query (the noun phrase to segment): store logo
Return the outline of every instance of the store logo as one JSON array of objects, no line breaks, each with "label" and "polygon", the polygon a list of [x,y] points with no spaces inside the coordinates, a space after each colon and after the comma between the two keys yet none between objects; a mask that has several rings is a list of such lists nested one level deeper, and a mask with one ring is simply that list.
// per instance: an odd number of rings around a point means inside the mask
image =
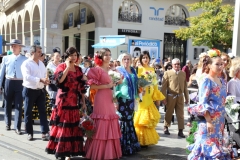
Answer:
[{"label": "store logo", "polygon": [[159,11],[165,10],[163,9],[165,8],[160,8],[156,9],[155,7],[150,7],[150,9],[154,11],[154,16],[156,17],[149,17],[149,20],[162,21],[164,21],[164,18],[159,17]]},{"label": "store logo", "polygon": [[150,9],[154,10],[154,14],[155,16],[159,16],[159,12],[160,10],[164,10],[164,8],[160,8],[156,9],[155,7],[150,7]]}]

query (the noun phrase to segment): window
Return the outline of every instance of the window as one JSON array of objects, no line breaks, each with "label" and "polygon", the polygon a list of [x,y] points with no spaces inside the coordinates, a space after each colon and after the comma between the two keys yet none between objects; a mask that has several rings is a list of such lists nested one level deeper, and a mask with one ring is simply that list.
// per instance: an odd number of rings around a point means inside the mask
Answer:
[{"label": "window", "polygon": [[121,21],[132,22],[136,22],[140,23],[142,22],[142,18],[141,9],[137,2],[133,0],[126,0],[122,2],[120,6],[119,11],[118,20]]},{"label": "window", "polygon": [[188,26],[189,24],[187,20],[185,19],[188,18],[187,13],[186,15],[187,10],[182,6],[178,5],[173,5],[169,7],[166,13],[165,18],[165,25],[169,25],[184,26]]}]

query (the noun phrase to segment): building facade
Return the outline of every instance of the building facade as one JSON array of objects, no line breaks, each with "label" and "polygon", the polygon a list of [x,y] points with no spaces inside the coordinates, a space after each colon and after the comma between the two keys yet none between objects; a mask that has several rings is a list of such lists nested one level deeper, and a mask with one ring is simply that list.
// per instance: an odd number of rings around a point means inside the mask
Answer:
[{"label": "building facade", "polygon": [[[44,9],[40,0],[0,0],[1,4],[0,9],[0,33],[5,41],[10,41],[10,39],[15,38],[22,40],[23,44],[28,46],[32,44],[40,42],[40,32],[43,32],[44,38],[44,44],[40,44],[43,48],[44,52],[51,53],[53,48],[58,47],[64,52],[69,46],[75,46],[80,52],[83,55],[93,54],[95,50],[91,46],[99,42],[99,36],[104,35],[127,35],[160,40],[160,58],[166,57],[179,58],[183,63],[188,59],[197,61],[198,54],[206,50],[208,47],[198,46],[192,46],[191,40],[183,41],[176,38],[173,31],[181,27],[190,26],[186,18],[197,15],[201,12],[189,12],[187,5],[196,2],[196,0],[145,0],[66,0],[45,0]],[[224,3],[234,4],[234,0],[225,0]],[[41,16],[43,16],[44,26],[41,28]],[[10,48],[4,45],[3,52],[5,52]],[[113,53],[115,59],[117,55]],[[42,10],[46,12],[39,12]]]}]

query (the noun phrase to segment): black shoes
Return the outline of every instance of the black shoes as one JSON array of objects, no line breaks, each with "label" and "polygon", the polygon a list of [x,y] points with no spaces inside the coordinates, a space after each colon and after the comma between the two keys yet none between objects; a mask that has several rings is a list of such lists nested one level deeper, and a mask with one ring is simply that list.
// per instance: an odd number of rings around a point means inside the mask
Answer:
[{"label": "black shoes", "polygon": [[17,129],[15,131],[16,134],[21,135],[22,134],[21,130]]},{"label": "black shoes", "polygon": [[10,126],[6,126],[6,130],[8,131],[11,130]]},{"label": "black shoes", "polygon": [[181,128],[178,133],[178,137],[183,138],[185,138],[185,134],[184,136],[183,131]]},{"label": "black shoes", "polygon": [[27,139],[27,140],[32,141],[33,139],[33,134],[28,134]]},{"label": "black shoes", "polygon": [[170,135],[170,133],[167,126],[164,126],[164,134],[169,135]]}]

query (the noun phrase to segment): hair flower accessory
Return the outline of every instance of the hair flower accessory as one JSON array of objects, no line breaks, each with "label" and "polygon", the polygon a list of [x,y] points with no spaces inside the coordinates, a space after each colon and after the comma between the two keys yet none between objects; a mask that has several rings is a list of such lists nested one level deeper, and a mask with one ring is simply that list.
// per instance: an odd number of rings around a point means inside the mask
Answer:
[{"label": "hair flower accessory", "polygon": [[221,55],[221,51],[217,49],[212,49],[208,51],[207,52],[209,57],[211,58],[216,57],[220,57]]},{"label": "hair flower accessory", "polygon": [[199,56],[199,58],[200,58],[204,57],[209,55],[205,52],[202,52]]},{"label": "hair flower accessory", "polygon": [[97,53],[95,53],[94,58],[95,65],[96,63],[98,66],[102,66],[103,61],[101,56]]}]

